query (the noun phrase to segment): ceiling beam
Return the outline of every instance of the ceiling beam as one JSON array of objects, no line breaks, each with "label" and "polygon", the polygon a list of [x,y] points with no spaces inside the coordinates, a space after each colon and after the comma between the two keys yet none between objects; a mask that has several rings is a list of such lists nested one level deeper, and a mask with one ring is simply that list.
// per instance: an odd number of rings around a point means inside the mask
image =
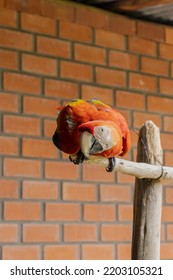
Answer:
[{"label": "ceiling beam", "polygon": [[121,0],[108,4],[109,10],[115,11],[116,10],[131,11],[135,11],[151,6],[163,5],[168,4],[173,4],[173,0]]}]

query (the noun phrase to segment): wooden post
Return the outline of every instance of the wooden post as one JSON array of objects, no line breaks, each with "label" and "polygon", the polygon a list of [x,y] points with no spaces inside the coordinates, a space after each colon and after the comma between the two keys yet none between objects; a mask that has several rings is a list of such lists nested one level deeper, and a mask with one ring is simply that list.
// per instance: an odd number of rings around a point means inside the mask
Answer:
[{"label": "wooden post", "polygon": [[[161,220],[162,198],[162,184],[160,180],[154,179],[140,179],[136,178],[135,184],[134,205],[133,229],[132,246],[132,259],[138,260],[142,260],[160,259],[160,232]],[[160,175],[162,175],[162,150],[160,142],[160,135],[159,128],[156,127],[152,121],[147,121],[141,129],[139,133],[138,150],[137,158],[137,162],[143,162],[161,166],[160,167]]]}]

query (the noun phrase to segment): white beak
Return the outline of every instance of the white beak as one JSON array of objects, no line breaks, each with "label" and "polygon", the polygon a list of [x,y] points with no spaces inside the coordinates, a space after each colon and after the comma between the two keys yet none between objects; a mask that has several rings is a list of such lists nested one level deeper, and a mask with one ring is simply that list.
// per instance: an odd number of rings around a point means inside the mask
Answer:
[{"label": "white beak", "polygon": [[85,131],[81,133],[80,140],[80,144],[81,150],[84,155],[88,160],[89,158],[89,153],[90,149],[92,146],[93,142],[93,138],[92,134],[87,131]]}]

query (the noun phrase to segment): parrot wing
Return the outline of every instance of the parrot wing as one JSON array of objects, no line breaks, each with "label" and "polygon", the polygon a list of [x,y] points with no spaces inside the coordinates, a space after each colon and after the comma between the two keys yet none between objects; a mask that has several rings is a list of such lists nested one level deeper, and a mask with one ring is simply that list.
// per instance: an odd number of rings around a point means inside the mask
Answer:
[{"label": "parrot wing", "polygon": [[[77,153],[80,148],[80,133],[78,129],[78,126],[82,123],[84,123],[91,120],[91,116],[97,111],[95,107],[89,103],[84,100],[80,99],[75,99],[70,102],[64,106],[61,106],[56,109],[60,111],[57,118],[57,122],[56,137],[54,135],[54,143],[58,148],[66,153],[70,154],[74,154]],[[57,140],[56,142],[56,138],[57,136]]]}]

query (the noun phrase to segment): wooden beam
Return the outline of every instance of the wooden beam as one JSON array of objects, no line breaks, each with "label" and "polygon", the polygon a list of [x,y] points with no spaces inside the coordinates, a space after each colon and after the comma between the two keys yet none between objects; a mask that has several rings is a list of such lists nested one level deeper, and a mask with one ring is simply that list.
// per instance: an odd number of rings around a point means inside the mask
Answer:
[{"label": "wooden beam", "polygon": [[131,11],[136,11],[145,8],[153,6],[163,5],[168,4],[173,4],[173,0],[119,0],[121,1],[116,1],[108,5],[109,10],[116,11],[116,10]]},{"label": "wooden beam", "polygon": [[[140,179],[136,178],[135,186],[134,205],[133,228],[132,251],[132,260],[153,260],[160,259],[160,236],[161,220],[162,198],[162,184],[160,180]],[[161,165],[162,163],[162,154],[163,154],[160,142],[160,133],[158,128],[151,122],[146,122],[139,132],[138,151],[137,157],[137,161],[144,162],[152,164]]]}]

